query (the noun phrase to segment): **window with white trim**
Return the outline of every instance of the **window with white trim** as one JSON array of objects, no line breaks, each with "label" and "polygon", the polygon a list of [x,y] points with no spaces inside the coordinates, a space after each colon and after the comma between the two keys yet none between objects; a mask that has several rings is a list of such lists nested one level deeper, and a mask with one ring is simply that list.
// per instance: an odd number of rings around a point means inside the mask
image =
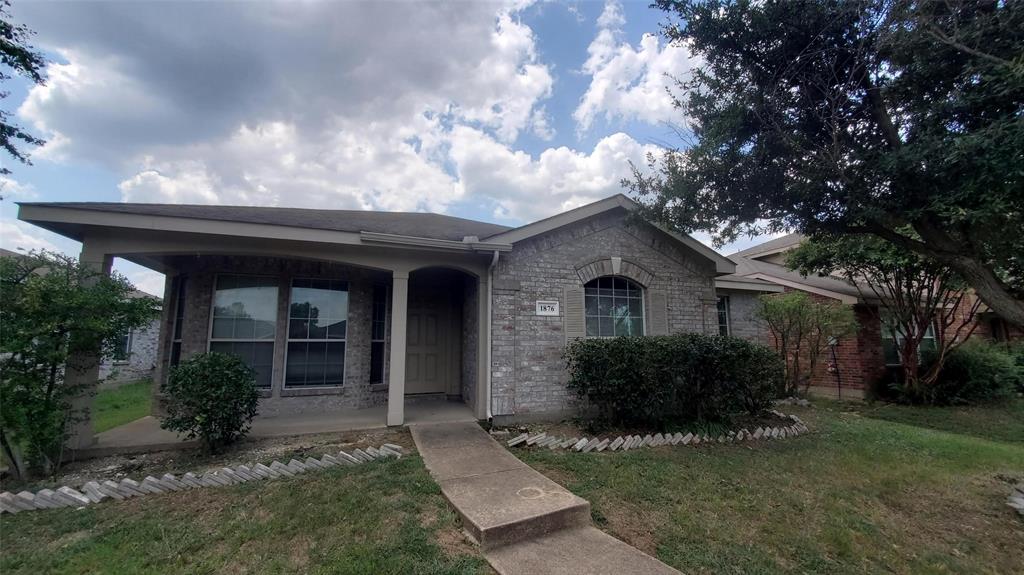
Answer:
[{"label": "window with white trim", "polygon": [[348,283],[344,281],[323,279],[295,279],[292,284],[289,307],[288,338],[285,377],[285,388],[343,385],[348,307]]},{"label": "window with white trim", "polygon": [[730,324],[730,299],[728,295],[723,295],[717,297],[717,310],[719,330],[719,334],[725,336],[729,336],[731,331]]},{"label": "window with white trim", "polygon": [[216,279],[209,351],[235,355],[256,371],[256,386],[262,388],[270,388],[272,375],[278,299],[278,279],[273,277],[235,275],[218,275]]},{"label": "window with white trim", "polygon": [[587,282],[584,287],[586,332],[587,337],[639,336],[644,334],[643,289],[636,283],[626,278],[614,276],[605,276]]}]

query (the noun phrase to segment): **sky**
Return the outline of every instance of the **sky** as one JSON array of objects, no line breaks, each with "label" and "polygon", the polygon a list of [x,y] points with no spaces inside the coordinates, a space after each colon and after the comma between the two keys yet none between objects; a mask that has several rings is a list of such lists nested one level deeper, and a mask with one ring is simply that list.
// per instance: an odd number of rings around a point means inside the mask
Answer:
[{"label": "sky", "polygon": [[[0,178],[0,246],[9,249],[47,248],[78,255],[80,244],[16,220],[17,201],[106,201],[217,204],[435,212],[517,226],[624,191],[620,181],[662,145],[681,145],[674,133],[686,123],[667,92],[699,62],[686,47],[670,45],[657,32],[668,16],[642,2],[515,1],[501,2],[414,3],[410,2],[235,2],[213,3],[143,2],[15,3],[11,17],[37,32],[32,43],[49,57],[46,85],[37,86],[18,78],[4,84],[10,95],[0,105],[47,144],[32,151],[32,167],[0,159],[14,174]],[[163,275],[118,259],[114,267],[148,293],[162,294]],[[747,240],[722,250],[727,253],[754,243]]]}]

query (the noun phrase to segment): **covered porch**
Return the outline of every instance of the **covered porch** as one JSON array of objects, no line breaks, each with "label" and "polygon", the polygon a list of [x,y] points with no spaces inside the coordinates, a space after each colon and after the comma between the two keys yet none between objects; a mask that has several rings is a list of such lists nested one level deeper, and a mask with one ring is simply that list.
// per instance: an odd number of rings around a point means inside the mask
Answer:
[{"label": "covered porch", "polygon": [[[248,437],[252,439],[309,435],[386,427],[387,405],[367,408],[345,408],[334,411],[315,414],[287,415],[272,417],[259,417],[253,421],[253,425]],[[156,417],[148,416],[98,434],[94,443],[89,447],[76,450],[75,457],[81,459],[172,450],[198,446],[197,441],[185,441],[173,433],[161,428]],[[437,423],[477,421],[475,414],[464,402],[439,398],[409,401],[405,407],[405,425]]]},{"label": "covered porch", "polygon": [[[291,430],[297,433],[404,424],[416,417],[486,418],[489,347],[488,270],[494,252],[510,248],[480,244],[474,236],[455,241],[371,232],[332,231],[267,224],[108,212],[44,205],[23,205],[20,218],[83,242],[81,260],[107,273],[115,256],[166,274],[164,302],[154,389],[154,416],[160,413],[159,386],[173,365],[201,352],[216,351],[238,355],[256,371],[261,413],[253,423],[253,435]],[[136,435],[151,444],[164,442],[156,419],[139,420],[138,429],[112,430],[97,439],[92,432],[92,392],[79,397],[76,406],[85,417],[77,423],[69,447],[76,449],[128,445]],[[95,370],[68,372],[68,380],[94,390],[98,375]]]}]

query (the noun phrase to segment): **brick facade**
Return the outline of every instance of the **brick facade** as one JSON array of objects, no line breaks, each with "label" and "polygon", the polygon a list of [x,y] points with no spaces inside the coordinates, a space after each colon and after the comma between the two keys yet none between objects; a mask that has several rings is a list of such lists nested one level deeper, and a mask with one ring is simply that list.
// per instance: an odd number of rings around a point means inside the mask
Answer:
[{"label": "brick facade", "polygon": [[[175,265],[186,282],[181,349],[182,360],[208,350],[212,299],[216,275],[221,274],[238,274],[272,276],[278,279],[278,295],[277,326],[274,342],[274,366],[270,390],[261,390],[259,413],[263,416],[286,414],[323,412],[346,408],[361,408],[384,404],[387,398],[387,387],[370,385],[370,348],[372,297],[374,284],[390,283],[390,276],[379,272],[335,263],[259,257],[205,256],[200,258],[180,258]],[[287,334],[287,317],[292,278],[328,278],[348,281],[348,312],[344,374],[344,386],[330,388],[301,388],[285,389],[283,385]],[[161,373],[165,373],[169,356],[171,325],[167,326],[162,338]],[[173,313],[175,302],[169,289],[164,307]],[[167,324],[173,323],[173,316],[165,315]]]},{"label": "brick facade", "polygon": [[[576,398],[566,387],[567,375],[563,358],[565,306],[563,291],[566,287],[581,288],[585,280],[611,272],[616,265],[620,274],[629,277],[645,288],[645,302],[650,291],[665,293],[668,332],[717,333],[713,263],[681,246],[673,239],[648,225],[631,221],[624,212],[613,211],[516,243],[512,251],[502,255],[493,276],[492,345],[492,413],[499,418],[551,417],[575,412],[578,406]],[[559,300],[560,316],[539,316],[536,312],[537,300]],[[645,323],[649,325],[652,311],[648,305]]]},{"label": "brick facade", "polygon": [[101,388],[115,387],[153,377],[158,358],[159,340],[161,323],[159,319],[152,321],[149,325],[133,330],[130,335],[130,345],[128,357],[123,361],[117,361],[107,358],[100,365],[99,375]]}]

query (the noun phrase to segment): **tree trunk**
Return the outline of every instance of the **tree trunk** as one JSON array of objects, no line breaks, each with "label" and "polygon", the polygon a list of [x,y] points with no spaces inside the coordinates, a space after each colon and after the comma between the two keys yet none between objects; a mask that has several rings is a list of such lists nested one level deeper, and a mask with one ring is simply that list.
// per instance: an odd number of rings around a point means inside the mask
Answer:
[{"label": "tree trunk", "polygon": [[971,255],[964,253],[960,243],[942,229],[923,221],[913,223],[914,229],[919,233],[923,241],[919,241],[896,232],[877,223],[867,226],[866,230],[897,245],[931,258],[952,268],[973,288],[981,300],[1003,319],[1019,327],[1024,329],[1024,301],[1016,297],[992,269]]},{"label": "tree trunk", "polygon": [[1024,301],[1016,298],[990,268],[972,259],[964,258],[956,258],[946,263],[963,276],[963,277],[975,290],[980,299],[1002,318],[1024,329]]},{"label": "tree trunk", "polygon": [[10,437],[2,430],[0,430],[0,444],[16,479],[20,481],[27,479],[27,473],[22,459],[20,453],[20,449],[10,441]]}]

